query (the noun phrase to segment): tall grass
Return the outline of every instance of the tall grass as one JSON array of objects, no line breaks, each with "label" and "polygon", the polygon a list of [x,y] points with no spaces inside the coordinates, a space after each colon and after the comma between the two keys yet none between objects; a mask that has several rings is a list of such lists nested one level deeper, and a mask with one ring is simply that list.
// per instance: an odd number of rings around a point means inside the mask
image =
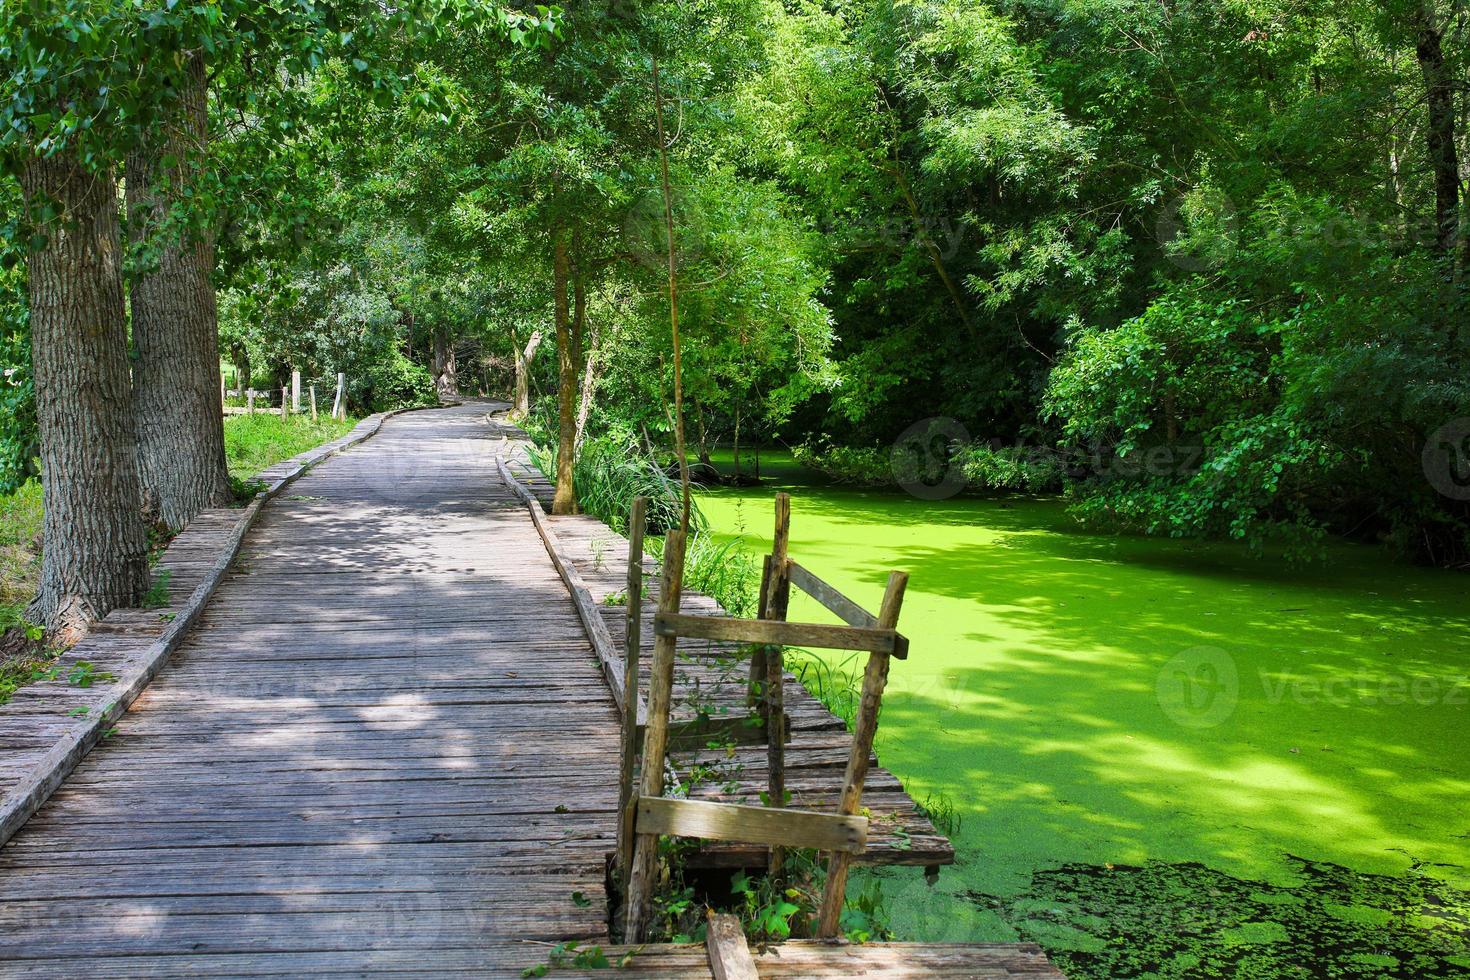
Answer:
[{"label": "tall grass", "polygon": [[[623,535],[627,533],[627,519],[632,500],[640,495],[649,499],[646,549],[657,556],[662,554],[661,536],[679,525],[682,508],[682,485],[632,445],[625,445],[610,439],[587,440],[573,468],[573,482],[582,511],[598,518]],[[758,559],[744,549],[740,539],[718,542],[710,534],[704,516],[692,500],[690,539],[686,548],[684,587],[714,598],[731,616],[750,617],[757,611],[760,574]],[[546,476],[555,479],[556,450],[533,442],[527,448],[532,463]]]},{"label": "tall grass", "polygon": [[833,714],[841,719],[849,730],[853,728],[861,700],[861,669],[856,653],[835,664],[804,650],[788,650],[786,666],[794,673],[803,686]]},{"label": "tall grass", "polygon": [[313,421],[306,414],[294,415],[284,419],[274,413],[259,412],[254,415],[232,415],[224,420],[224,430],[227,465],[232,477],[249,477],[270,466],[343,435],[355,426],[357,419],[336,420],[324,415]]},{"label": "tall grass", "polygon": [[[607,439],[593,439],[585,442],[573,468],[573,483],[581,510],[598,518],[620,533],[627,534],[627,516],[633,499],[638,496],[648,497],[648,533],[658,536],[679,525],[682,509],[682,485],[636,448]],[[555,480],[557,456],[555,446],[533,443],[527,448],[531,461],[548,479]],[[706,525],[695,503],[691,515],[691,527],[698,530]]]},{"label": "tall grass", "polygon": [[718,543],[707,531],[700,530],[693,534],[686,548],[685,567],[683,583],[685,589],[701,593],[716,600],[731,617],[750,618],[757,614],[760,581],[759,562],[755,555],[744,549],[743,538]]},{"label": "tall grass", "polygon": [[42,493],[39,481],[32,478],[14,492],[0,497],[0,633],[18,623],[24,606],[34,594],[39,581],[40,561],[39,541],[42,522]]}]

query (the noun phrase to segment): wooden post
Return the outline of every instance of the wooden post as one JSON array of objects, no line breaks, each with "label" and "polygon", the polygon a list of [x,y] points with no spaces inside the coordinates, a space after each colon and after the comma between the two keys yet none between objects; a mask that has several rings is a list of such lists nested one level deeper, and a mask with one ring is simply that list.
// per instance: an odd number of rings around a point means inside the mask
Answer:
[{"label": "wooden post", "polygon": [[[857,814],[876,732],[879,711],[888,673],[890,656],[882,653],[871,653],[866,667],[862,692],[838,813],[845,815]],[[831,854],[816,934],[819,939],[836,937],[844,901],[850,858],[849,853],[838,851]],[[894,572],[890,574],[878,619],[879,629],[896,629],[908,577],[906,573]]]},{"label": "wooden post", "polygon": [[[765,647],[756,647],[752,652],[747,697],[748,707],[759,711],[763,703],[763,690],[766,674],[766,662]],[[767,618],[767,603],[771,571],[771,555],[763,556],[761,579],[758,596],[757,618],[763,619]]]},{"label": "wooden post", "polygon": [[332,414],[333,418],[340,419],[345,418],[345,372],[339,372],[337,378],[337,385],[336,392]]},{"label": "wooden post", "polygon": [[[789,549],[790,495],[782,492],[776,495],[776,521],[771,554],[764,563],[758,603],[757,618],[768,619],[772,592],[777,589],[772,576],[778,571],[773,566],[773,561],[778,552],[784,561]],[[767,677],[767,648],[757,648],[752,655],[750,679],[750,699],[753,706],[763,702],[763,692]],[[785,618],[784,610],[781,619]]]},{"label": "wooden post", "polygon": [[633,856],[633,781],[637,749],[637,707],[638,703],[643,563],[643,541],[646,523],[647,497],[639,496],[632,501],[628,527],[629,546],[627,562],[624,703],[621,738],[621,751],[617,866],[622,883],[627,884]]},{"label": "wooden post", "polygon": [[317,402],[316,395],[316,387],[313,383],[309,388],[310,400],[310,412],[312,421],[316,422],[318,418]]},{"label": "wooden post", "polygon": [[255,413],[255,392],[252,388],[246,391],[247,414],[253,416]]},{"label": "wooden post", "polygon": [[[765,647],[763,690],[763,715],[766,727],[768,755],[768,807],[784,807],[786,802],[784,763],[784,659],[782,646]],[[786,621],[790,590],[788,567],[790,520],[790,495],[783,492],[776,495],[773,546],[770,556],[764,619]],[[779,878],[784,860],[783,848],[771,847],[768,873],[774,878]]]},{"label": "wooden post", "polygon": [[299,414],[301,410],[301,374],[299,369],[293,369],[291,377],[291,412]]},{"label": "wooden post", "polygon": [[287,419],[290,411],[289,396],[289,389],[283,386],[281,390],[281,399],[280,415],[283,420]]},{"label": "wooden post", "polygon": [[[640,796],[659,797],[663,792],[676,636],[657,636],[655,642],[650,674],[646,727],[641,765]],[[634,855],[625,894],[624,919],[624,942],[634,944],[643,942],[651,912],[652,895],[657,878],[658,834],[637,834]],[[666,534],[658,609],[663,612],[677,613],[679,609],[685,547],[684,533],[676,528]]]}]

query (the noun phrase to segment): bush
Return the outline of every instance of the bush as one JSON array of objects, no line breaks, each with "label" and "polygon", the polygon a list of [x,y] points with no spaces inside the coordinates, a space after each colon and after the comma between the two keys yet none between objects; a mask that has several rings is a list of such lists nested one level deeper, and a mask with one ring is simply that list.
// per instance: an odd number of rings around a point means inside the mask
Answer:
[{"label": "bush", "polygon": [[379,412],[439,405],[439,399],[433,379],[427,369],[415,364],[396,351],[389,356],[373,363],[360,389],[359,401],[371,412]]},{"label": "bush", "polygon": [[31,371],[29,326],[23,291],[17,274],[0,272],[0,494],[13,492],[38,472],[35,462],[39,452],[33,383]]},{"label": "bush", "polygon": [[835,482],[871,486],[891,486],[895,484],[892,468],[891,452],[885,449],[875,448],[797,446],[792,449],[793,458],[803,466],[821,473]]},{"label": "bush", "polygon": [[982,445],[972,445],[961,450],[958,458],[970,488],[983,487],[994,490],[1007,490],[1031,493],[1056,492],[1062,488],[1066,470],[1062,456],[1056,452],[1040,447],[993,447]]}]

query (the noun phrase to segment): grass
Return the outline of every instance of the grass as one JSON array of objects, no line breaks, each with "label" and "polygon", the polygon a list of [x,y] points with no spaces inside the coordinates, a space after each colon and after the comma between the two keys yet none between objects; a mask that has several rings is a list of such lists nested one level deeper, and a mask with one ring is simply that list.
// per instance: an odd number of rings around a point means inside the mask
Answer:
[{"label": "grass", "polygon": [[[768,453],[761,468],[793,493],[791,554],[862,604],[876,606],[890,568],[912,573],[900,627],[911,638],[911,658],[892,666],[877,747],[884,764],[953,831],[959,862],[930,887],[915,868],[862,873],[853,882],[882,878],[899,936],[928,941],[1040,941],[1073,977],[1313,977],[1321,956],[1342,977],[1470,976],[1470,828],[1462,801],[1470,788],[1470,597],[1461,574],[1396,565],[1376,548],[1335,543],[1325,565],[1302,567],[1252,558],[1230,545],[1097,534],[1080,530],[1057,499],[964,496],[933,503],[886,491],[828,487]],[[744,538],[757,553],[769,547],[772,486],[705,490],[699,501],[717,540]],[[800,660],[807,684],[841,713],[853,665],[838,652]],[[793,595],[792,620],[832,621],[814,601]],[[1201,894],[1221,930],[1197,919]]]},{"label": "grass", "polygon": [[275,463],[288,459],[316,446],[344,435],[355,426],[357,419],[336,420],[322,414],[315,423],[306,415],[295,415],[283,420],[278,414],[259,412],[254,415],[235,415],[227,417],[224,424],[227,464],[231,475],[242,479],[250,477]]},{"label": "grass", "polygon": [[18,612],[33,595],[39,578],[40,568],[39,542],[42,520],[42,495],[39,481],[32,479],[12,494],[0,496],[0,632],[16,623]]}]

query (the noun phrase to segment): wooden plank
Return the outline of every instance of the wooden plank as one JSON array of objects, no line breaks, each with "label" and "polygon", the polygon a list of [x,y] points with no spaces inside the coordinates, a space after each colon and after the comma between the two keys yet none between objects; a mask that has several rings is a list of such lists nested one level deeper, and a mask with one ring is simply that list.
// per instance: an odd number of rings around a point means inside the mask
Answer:
[{"label": "wooden plank", "polygon": [[[791,584],[800,589],[851,626],[863,628],[878,628],[878,619],[805,567],[792,560],[787,562]],[[899,633],[892,655],[895,659],[907,659],[909,644],[908,638]]]},{"label": "wooden plank", "polygon": [[863,628],[877,628],[877,618],[849,599],[838,590],[792,559],[788,564],[788,572],[791,584],[800,589],[851,626]]},{"label": "wooden plank", "polygon": [[[879,712],[889,670],[889,656],[880,652],[871,653],[865,672],[861,700],[855,721],[852,746],[839,805],[840,813],[851,814],[858,812],[877,728]],[[836,850],[830,858],[816,933],[819,938],[832,938],[836,936],[844,903],[850,856]],[[896,628],[908,579],[907,573],[893,572],[890,576],[879,614],[879,628]]]},{"label": "wooden plank", "polygon": [[[774,644],[765,649],[765,676],[762,680],[762,713],[766,720],[768,773],[766,801],[767,807],[780,808],[786,805],[785,756],[784,658],[782,647]],[[772,553],[769,559],[770,574],[765,612],[761,619],[784,623],[787,618],[790,591],[789,570],[789,546],[791,511],[790,495],[782,492],[776,495]],[[768,874],[778,887],[782,887],[783,851],[780,846],[772,846],[768,862]]]},{"label": "wooden plank", "polygon": [[655,618],[655,635],[662,636],[728,641],[784,647],[809,647],[871,652],[892,655],[896,645],[897,630],[889,628],[864,628],[823,624],[780,622],[769,620],[740,619],[732,617],[710,617],[660,612]]},{"label": "wooden plank", "polygon": [[791,847],[802,847],[859,854],[865,849],[869,822],[864,816],[820,813],[802,810],[678,799],[641,797],[638,802],[637,827],[639,834],[654,834]]},{"label": "wooden plank", "polygon": [[739,918],[729,914],[718,914],[710,911],[707,928],[706,949],[711,971],[716,980],[759,980],[759,975]]}]

